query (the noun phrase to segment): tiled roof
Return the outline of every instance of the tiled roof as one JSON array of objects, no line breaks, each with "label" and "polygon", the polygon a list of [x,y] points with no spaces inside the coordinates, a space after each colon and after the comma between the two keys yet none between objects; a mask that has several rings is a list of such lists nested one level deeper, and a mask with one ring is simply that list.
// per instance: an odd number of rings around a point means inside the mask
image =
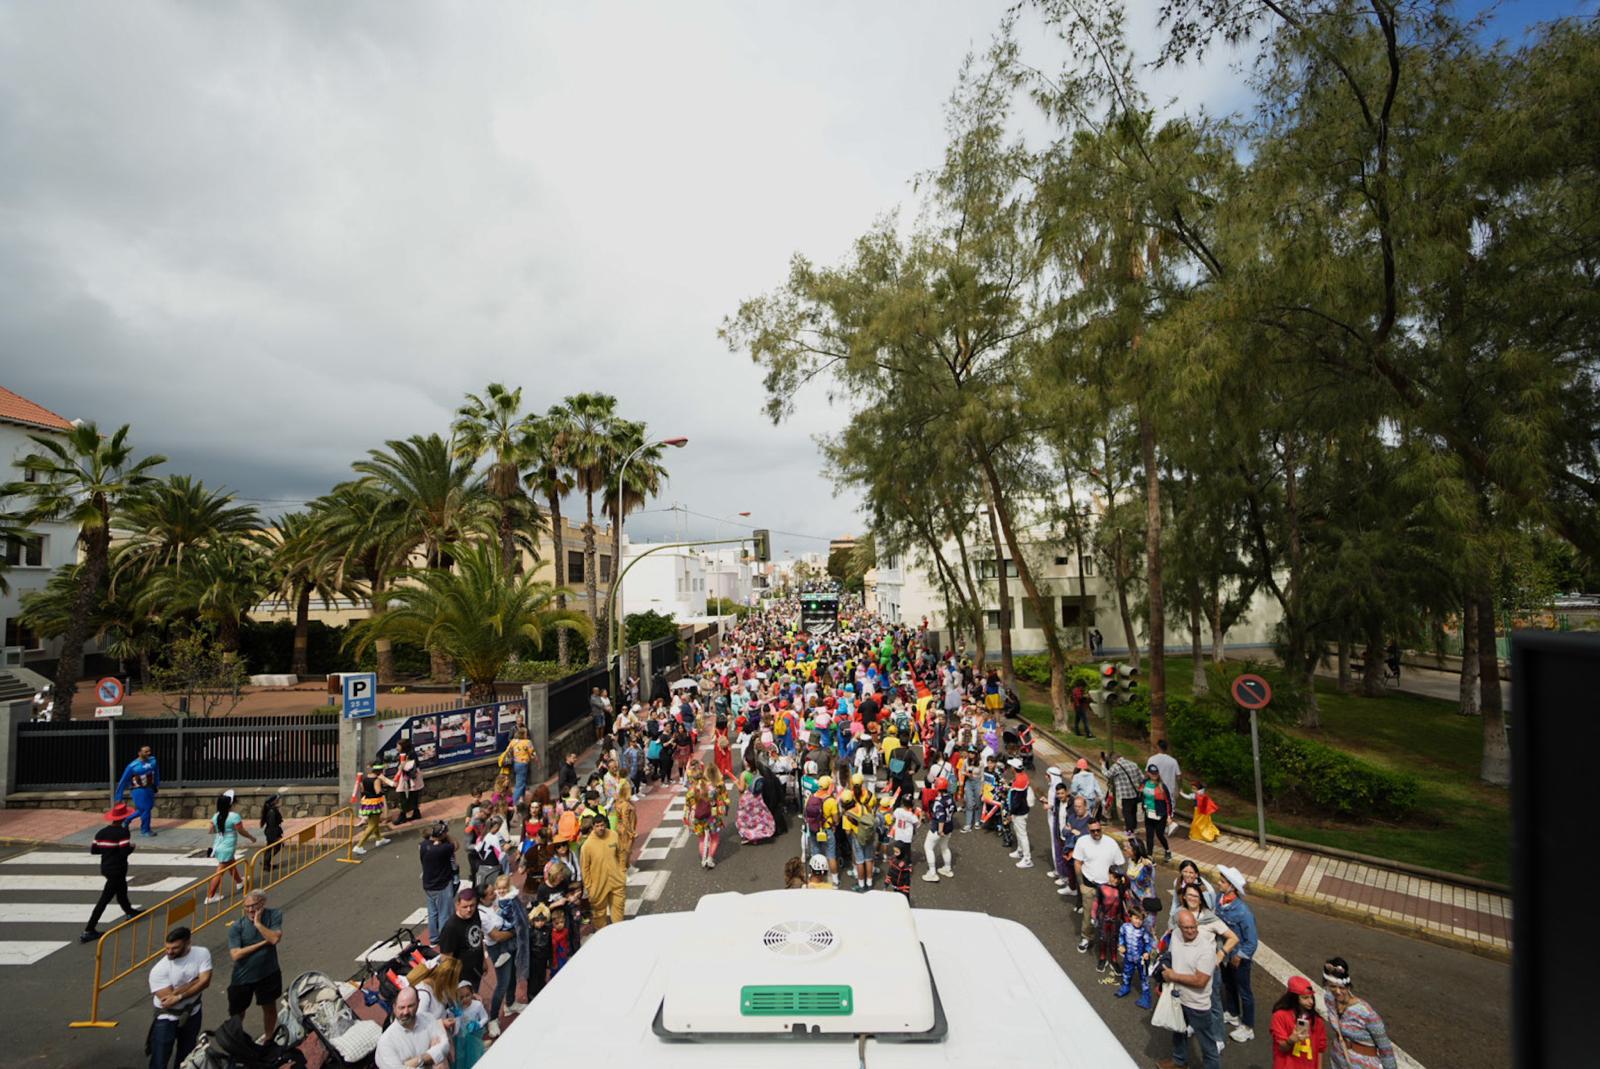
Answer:
[{"label": "tiled roof", "polygon": [[65,431],[72,429],[72,423],[63,417],[5,388],[0,385],[0,420],[23,424],[30,426]]}]

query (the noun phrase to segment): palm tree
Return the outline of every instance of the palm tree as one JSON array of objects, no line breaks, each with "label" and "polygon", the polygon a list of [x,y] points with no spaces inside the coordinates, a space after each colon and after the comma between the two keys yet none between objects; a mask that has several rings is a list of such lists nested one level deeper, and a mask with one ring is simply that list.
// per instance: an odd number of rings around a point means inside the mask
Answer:
[{"label": "palm tree", "polygon": [[[566,398],[562,404],[567,464],[574,475],[574,486],[585,494],[586,518],[584,529],[584,586],[591,620],[599,621],[596,565],[597,561],[596,534],[594,522],[594,500],[596,493],[604,493],[609,472],[609,461],[616,418],[616,399],[610,395],[595,393],[580,393]],[[596,628],[590,638],[590,663],[598,663],[600,629]]]},{"label": "palm tree", "polygon": [[166,568],[151,575],[140,596],[140,606],[152,611],[158,606],[162,613],[189,613],[215,627],[218,642],[225,651],[238,651],[242,627],[250,612],[274,589],[271,561],[259,532],[216,541],[191,556],[184,569]]},{"label": "palm tree", "polygon": [[[90,632],[103,646],[107,653],[123,662],[134,659],[140,666],[140,681],[149,681],[150,655],[159,647],[163,629],[162,621],[135,603],[141,602],[142,584],[135,577],[120,584],[113,591],[108,572],[103,576],[96,590],[90,619]],[[42,638],[52,639],[66,635],[72,624],[72,610],[84,564],[74,564],[53,572],[43,589],[23,594],[19,620]]]},{"label": "palm tree", "polygon": [[524,495],[520,482],[523,445],[526,439],[526,418],[521,415],[521,388],[509,389],[498,383],[489,383],[483,396],[468,394],[465,402],[457,411],[452,430],[455,457],[474,463],[490,452],[494,458],[485,475],[486,487],[498,504],[498,535],[502,569],[507,575],[513,571],[516,563],[516,533],[519,501]]},{"label": "palm tree", "polygon": [[495,699],[494,682],[501,669],[525,641],[540,649],[547,629],[569,629],[585,635],[591,630],[590,621],[578,612],[550,607],[560,590],[524,575],[509,574],[502,569],[495,547],[487,543],[463,545],[455,556],[454,569],[416,569],[410,574],[415,583],[394,588],[388,612],[357,624],[350,637],[359,654],[381,637],[410,642],[443,652],[457,664],[470,683],[469,696],[484,703]]},{"label": "palm tree", "polygon": [[187,557],[216,543],[259,530],[262,522],[254,506],[234,504],[232,494],[208,490],[202,482],[187,475],[172,475],[163,480],[150,482],[128,497],[116,525],[131,535],[117,546],[112,571],[114,582],[131,573],[143,579],[161,568],[182,572]]},{"label": "palm tree", "polygon": [[310,604],[313,596],[320,598],[326,608],[338,597],[360,597],[365,593],[362,584],[342,567],[339,555],[329,552],[323,540],[324,531],[313,513],[293,512],[280,517],[273,526],[272,575],[276,594],[294,607],[294,630],[291,672],[302,676],[308,674],[308,640]]},{"label": "palm tree", "polygon": [[[387,450],[370,450],[367,459],[355,462],[351,468],[369,478],[391,501],[388,524],[396,543],[422,554],[427,568],[449,571],[456,552],[474,536],[493,536],[496,530],[492,509],[483,482],[473,475],[471,463],[452,457],[450,447],[438,434],[387,441]],[[453,673],[447,658],[440,650],[430,649],[433,681],[447,682]]]},{"label": "palm tree", "polygon": [[70,720],[72,703],[82,664],[82,646],[89,636],[96,591],[109,566],[111,529],[127,497],[149,482],[148,470],[166,461],[164,456],[154,455],[135,460],[127,439],[129,428],[126,424],[104,440],[94,423],[84,422],[60,436],[30,435],[38,450],[23,458],[19,466],[35,480],[8,484],[0,495],[21,498],[28,502],[18,518],[24,525],[50,521],[75,524],[83,556],[55,680],[55,698],[59,717]]},{"label": "palm tree", "polygon": [[[557,609],[566,609],[566,563],[561,500],[573,487],[573,478],[564,458],[566,450],[565,422],[561,407],[554,405],[544,417],[531,417],[525,422],[521,451],[530,468],[523,479],[528,489],[543,496],[548,505],[552,546]],[[567,632],[563,629],[557,633],[559,664],[568,664]]]},{"label": "palm tree", "polygon": [[[337,586],[365,583],[369,591],[373,618],[385,612],[387,591],[406,564],[412,544],[394,521],[397,505],[371,478],[342,482],[308,505],[319,550],[314,568],[331,567]],[[385,636],[376,641],[377,674],[381,683],[393,683],[396,677],[392,642]]]},{"label": "palm tree", "polygon": [[[609,582],[616,584],[622,567],[622,520],[627,514],[643,507],[649,497],[658,493],[667,472],[662,463],[663,450],[659,442],[645,447],[647,426],[642,422],[617,420],[608,451],[607,487],[604,509],[612,524],[612,569]],[[610,627],[602,625],[600,632],[599,663],[609,663]],[[625,474],[617,470],[637,448],[640,452],[627,465]],[[618,509],[618,476],[627,480],[621,488],[621,510]]]}]

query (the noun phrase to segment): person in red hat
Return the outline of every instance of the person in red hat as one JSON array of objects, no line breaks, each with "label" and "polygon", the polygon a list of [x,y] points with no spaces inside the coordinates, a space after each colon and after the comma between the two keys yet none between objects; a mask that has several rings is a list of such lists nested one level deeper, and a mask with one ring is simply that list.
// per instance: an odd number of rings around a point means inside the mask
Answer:
[{"label": "person in red hat", "polygon": [[97,831],[89,852],[100,857],[101,872],[105,881],[102,891],[86,926],[80,937],[81,944],[98,940],[102,934],[96,927],[108,904],[114,897],[125,915],[130,918],[142,912],[131,904],[128,893],[127,880],[129,857],[135,848],[128,829],[129,822],[138,814],[137,810],[125,803],[120,802],[104,815],[108,825]]},{"label": "person in red hat", "polygon": [[1273,1046],[1272,1069],[1301,1069],[1321,1066],[1327,1046],[1326,1025],[1316,1012],[1314,990],[1309,980],[1302,976],[1292,976],[1287,983],[1287,993],[1274,1005],[1270,1027]]}]

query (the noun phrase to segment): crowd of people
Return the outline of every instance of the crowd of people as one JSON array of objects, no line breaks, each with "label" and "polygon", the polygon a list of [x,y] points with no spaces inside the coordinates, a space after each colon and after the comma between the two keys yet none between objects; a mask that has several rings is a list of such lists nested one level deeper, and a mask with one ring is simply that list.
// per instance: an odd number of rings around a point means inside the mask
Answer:
[{"label": "crowd of people", "polygon": [[[602,692],[590,699],[600,740],[594,769],[581,775],[576,753],[559,763],[554,788],[534,780],[538,756],[524,728],[516,729],[494,780],[472,793],[459,822],[433,823],[418,848],[430,954],[402,978],[376,1059],[381,1069],[449,1064],[466,1069],[581,948],[585,934],[624,919],[627,868],[638,829],[637,799],[669,786],[682,787],[684,820],[697,842],[700,865],[714,869],[729,823],[743,846],[798,842],[783,866],[786,887],[911,893],[916,870],[927,884],[955,878],[955,835],[994,836],[1019,871],[1043,867],[1064,901],[1065,919],[1118,998],[1129,997],[1172,1030],[1171,1066],[1186,1066],[1193,1043],[1206,1067],[1219,1066],[1228,1040],[1253,1041],[1257,1024],[1252,965],[1260,942],[1245,875],[1226,865],[1208,875],[1192,860],[1178,859],[1167,883],[1160,866],[1173,864],[1174,798],[1204,796],[1182,790],[1182,769],[1163,741],[1142,765],[1114,752],[1046,768],[1037,784],[1031,727],[998,675],[951,652],[937,653],[918,630],[847,611],[832,634],[802,634],[792,610],[749,617],[715,648],[699,647],[684,680],[612,707]],[[1324,965],[1325,1003],[1319,1016],[1309,980],[1295,976],[1268,1015],[1274,1066],[1394,1069],[1396,1059],[1379,1014],[1353,994],[1348,963],[1334,957]],[[150,982],[157,1013],[152,1068],[166,1069],[198,1033],[198,999],[210,977],[210,956],[176,928]],[[238,1017],[253,1000],[268,1016],[283,983],[275,965],[283,918],[256,891],[229,937],[235,964],[228,1011]],[[360,849],[387,844],[380,825],[391,791],[401,791],[401,819],[418,810],[400,767],[375,767],[356,788],[368,825]],[[124,888],[130,824],[143,807],[118,806],[96,847],[109,880],[99,911]],[[224,796],[215,819],[219,876],[243,831]],[[487,1003],[478,994],[489,974],[495,978]]]}]

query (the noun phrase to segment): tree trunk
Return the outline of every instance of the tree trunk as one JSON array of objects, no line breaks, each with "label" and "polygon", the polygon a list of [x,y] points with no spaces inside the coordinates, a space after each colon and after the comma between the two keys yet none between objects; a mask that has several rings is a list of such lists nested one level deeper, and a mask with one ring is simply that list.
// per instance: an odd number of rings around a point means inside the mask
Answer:
[{"label": "tree trunk", "polygon": [[[622,561],[622,503],[619,499],[617,516],[613,518],[610,578],[607,580],[608,590],[608,604],[615,608],[617,579],[620,574]],[[609,664],[612,637],[610,614],[608,614],[601,639],[601,664]]]},{"label": "tree trunk", "polygon": [[[598,625],[599,621],[598,595],[596,581],[596,561],[597,553],[592,492],[586,492],[586,521],[583,532],[584,540],[584,575],[585,591],[591,623]],[[592,629],[589,645],[589,664],[597,663],[599,648],[599,626]]]},{"label": "tree trunk", "polygon": [[470,704],[478,705],[489,704],[497,701],[498,696],[493,680],[489,681],[474,681],[470,682],[467,693],[468,700]]},{"label": "tree trunk", "polygon": [[991,506],[988,511],[995,565],[999,608],[999,629],[1002,659],[1001,670],[1002,679],[1007,686],[1014,687],[1016,678],[1014,667],[1011,634],[1012,615],[1007,573],[995,509]]},{"label": "tree trunk", "polygon": [[[374,642],[377,680],[381,684],[396,682],[395,661],[392,640],[386,637],[379,637]],[[386,606],[384,577],[374,569],[371,591],[372,616],[376,617],[384,611]]]},{"label": "tree trunk", "polygon": [[1210,616],[1211,634],[1211,655],[1213,663],[1220,668],[1226,658],[1226,632],[1223,625],[1222,614],[1223,603],[1220,589],[1212,591]]},{"label": "tree trunk", "polygon": [[1122,543],[1122,535],[1119,531],[1116,537],[1114,552],[1115,565],[1113,578],[1117,596],[1119,613],[1124,630],[1127,649],[1127,658],[1133,667],[1138,668],[1141,663],[1139,643],[1131,611],[1127,588],[1129,581]]},{"label": "tree trunk", "polygon": [[1477,620],[1480,703],[1483,732],[1482,781],[1497,786],[1509,786],[1511,781],[1511,757],[1501,693],[1497,652],[1493,595],[1486,590],[1477,596]]},{"label": "tree trunk", "polygon": [[1337,647],[1337,686],[1342,693],[1349,693],[1352,687],[1352,674],[1351,661],[1352,643],[1347,636],[1341,635]]},{"label": "tree trunk", "polygon": [[296,603],[291,672],[302,677],[309,674],[308,663],[308,639],[309,607],[311,596],[310,583],[301,585],[297,595]]},{"label": "tree trunk", "polygon": [[1088,609],[1084,568],[1085,555],[1083,541],[1083,520],[1076,508],[1073,484],[1069,473],[1065,473],[1069,502],[1069,510],[1073,517],[1071,531],[1075,556],[1075,568],[1078,584],[1080,631],[1081,644],[1086,652],[1090,649],[1089,635],[1092,623]]},{"label": "tree trunk", "polygon": [[1315,688],[1315,674],[1317,659],[1309,655],[1303,672],[1302,683],[1306,697],[1298,722],[1301,727],[1309,729],[1320,729],[1320,711]]},{"label": "tree trunk", "polygon": [[1479,689],[1479,664],[1478,607],[1475,599],[1470,596],[1464,602],[1460,625],[1462,640],[1459,698],[1458,712],[1462,715],[1475,716],[1482,714]]},{"label": "tree trunk", "polygon": [[1202,616],[1200,590],[1197,584],[1191,589],[1190,600],[1189,626],[1191,638],[1192,676],[1192,694],[1197,697],[1209,693],[1209,684],[1203,653],[1201,635],[1201,624]]},{"label": "tree trunk", "polygon": [[[552,549],[554,557],[554,584],[557,589],[565,588],[564,525],[560,508],[560,496],[552,492],[548,497],[552,537]],[[569,663],[568,637],[566,628],[559,628],[557,632],[557,647],[558,661],[563,667]],[[567,604],[565,595],[558,595],[555,599],[557,609],[565,609]]]},{"label": "tree trunk", "polygon": [[1383,673],[1385,658],[1382,627],[1378,623],[1370,623],[1366,626],[1364,660],[1362,678],[1362,693],[1364,697],[1381,697],[1383,692]]},{"label": "tree trunk", "polygon": [[1052,711],[1052,724],[1056,729],[1065,733],[1070,731],[1071,725],[1068,713],[1068,691],[1064,666],[1060,659],[1051,658],[1050,688]]},{"label": "tree trunk", "polygon": [[510,498],[502,498],[499,502],[500,508],[498,526],[502,576],[508,579],[514,574],[515,564],[515,544],[513,518]]},{"label": "tree trunk", "polygon": [[1139,416],[1139,435],[1146,482],[1146,581],[1149,604],[1149,640],[1150,662],[1149,670],[1150,736],[1152,747],[1156,740],[1165,737],[1166,697],[1166,678],[1164,652],[1165,625],[1163,579],[1160,542],[1162,523],[1159,470],[1156,461],[1155,429],[1152,422],[1141,409]]},{"label": "tree trunk", "polygon": [[78,679],[81,674],[84,644],[89,635],[90,617],[98,591],[98,585],[107,568],[109,549],[109,521],[96,529],[84,532],[82,538],[85,548],[85,564],[79,576],[68,624],[62,639],[62,651],[57,667],[53,690],[54,717],[62,721],[70,720]]},{"label": "tree trunk", "polygon": [[961,566],[961,578],[965,584],[970,605],[971,625],[974,637],[975,664],[981,667],[986,664],[986,633],[982,602],[973,574],[971,558],[966,545],[962,517],[947,505],[946,509],[947,517],[957,545]]},{"label": "tree trunk", "polygon": [[[1037,615],[1044,635],[1051,663],[1052,679],[1058,672],[1064,677],[1066,670],[1065,656],[1061,648],[1051,602],[1044,598],[1037,584],[1031,568],[1022,551],[1011,516],[1005,505],[998,477],[989,454],[983,451],[979,457],[989,486],[991,502],[1005,540],[1014,560],[1027,597],[1032,604]],[[1065,688],[1059,694],[1052,688],[1052,716],[1057,721],[1066,715]]]}]

